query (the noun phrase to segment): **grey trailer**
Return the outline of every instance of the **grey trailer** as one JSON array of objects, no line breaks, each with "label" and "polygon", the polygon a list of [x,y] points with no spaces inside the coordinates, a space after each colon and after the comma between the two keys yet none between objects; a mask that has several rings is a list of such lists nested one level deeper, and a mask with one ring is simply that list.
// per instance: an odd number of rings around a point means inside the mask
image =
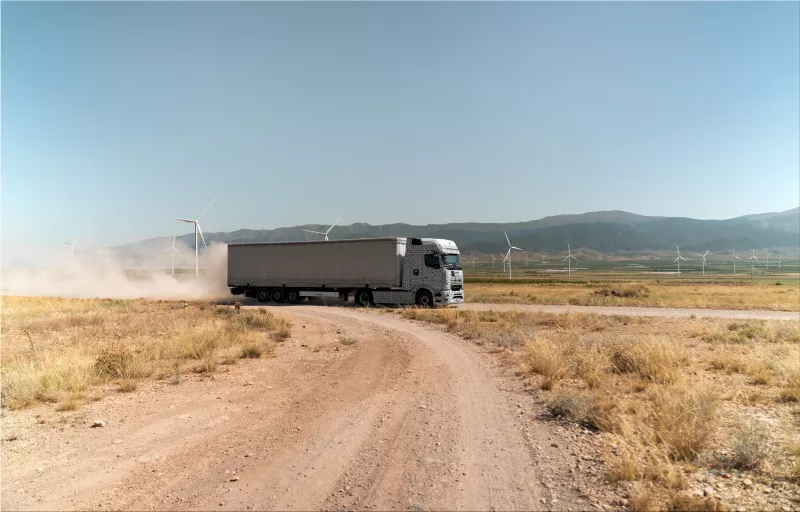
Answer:
[{"label": "grey trailer", "polygon": [[410,238],[376,238],[368,239],[275,243],[228,244],[228,285],[232,293],[256,298],[262,302],[299,302],[305,297],[354,298],[357,304],[383,303],[435,305],[463,302],[463,277],[458,250],[454,243],[446,240]]}]

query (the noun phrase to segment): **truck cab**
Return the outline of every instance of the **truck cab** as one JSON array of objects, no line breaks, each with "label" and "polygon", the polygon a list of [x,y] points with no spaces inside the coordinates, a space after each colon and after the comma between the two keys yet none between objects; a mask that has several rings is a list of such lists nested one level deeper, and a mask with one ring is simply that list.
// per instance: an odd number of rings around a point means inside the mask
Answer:
[{"label": "truck cab", "polygon": [[433,301],[430,305],[440,305],[455,304],[464,302],[463,280],[463,272],[459,250],[454,241],[444,239],[424,238],[409,238],[405,256],[404,287],[415,293],[416,303],[424,305],[419,296],[420,290],[430,289]]}]

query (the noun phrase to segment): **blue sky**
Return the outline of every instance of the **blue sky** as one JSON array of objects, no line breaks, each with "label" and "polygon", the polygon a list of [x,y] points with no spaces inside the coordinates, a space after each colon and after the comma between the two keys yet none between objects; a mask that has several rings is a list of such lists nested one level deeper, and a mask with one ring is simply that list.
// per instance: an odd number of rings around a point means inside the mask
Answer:
[{"label": "blue sky", "polygon": [[111,245],[188,231],[171,216],[197,216],[214,196],[218,200],[201,222],[205,232],[327,222],[440,223],[455,221],[523,221],[556,214],[618,208],[643,214],[719,218],[793,208],[800,203],[799,3],[386,3],[2,2],[2,248],[19,243],[38,245],[76,236]]}]

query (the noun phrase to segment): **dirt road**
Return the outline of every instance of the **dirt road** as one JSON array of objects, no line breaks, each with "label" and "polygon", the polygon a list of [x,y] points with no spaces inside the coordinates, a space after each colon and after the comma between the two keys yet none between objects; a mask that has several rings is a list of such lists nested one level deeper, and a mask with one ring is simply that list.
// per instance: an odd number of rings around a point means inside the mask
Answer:
[{"label": "dirt road", "polygon": [[[326,509],[483,510],[586,509],[590,504],[574,470],[591,466],[590,458],[575,451],[578,436],[551,422],[540,420],[532,399],[504,369],[472,345],[456,337],[382,313],[343,308],[296,306],[273,309],[293,320],[293,336],[278,348],[276,359],[244,361],[208,377],[186,376],[178,386],[165,381],[146,382],[132,395],[108,391],[106,396],[73,412],[56,412],[49,405],[25,411],[3,411],[2,505],[4,509],[62,510],[67,509],[186,509],[197,510]],[[95,418],[107,421],[104,428],[88,428]]]},{"label": "dirt road", "polygon": [[577,313],[589,313],[607,315],[640,316],[655,317],[688,318],[692,316],[714,318],[745,319],[774,320],[800,320],[800,312],[756,310],[724,310],[702,309],[659,308],[629,307],[585,306],[559,305],[502,304],[484,303],[465,303],[456,306],[460,309],[471,310],[486,310],[543,312],[548,313],[565,313],[569,311]]}]

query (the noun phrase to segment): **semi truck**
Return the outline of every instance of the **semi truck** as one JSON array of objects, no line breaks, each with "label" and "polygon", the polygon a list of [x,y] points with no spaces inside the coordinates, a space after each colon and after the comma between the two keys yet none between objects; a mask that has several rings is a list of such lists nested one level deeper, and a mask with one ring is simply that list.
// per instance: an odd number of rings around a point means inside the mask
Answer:
[{"label": "semi truck", "polygon": [[232,294],[256,298],[259,302],[298,303],[308,297],[320,297],[347,300],[352,298],[359,307],[375,304],[419,305],[425,307],[460,303],[464,301],[463,276],[459,250],[453,241],[441,239],[392,237],[384,238],[297,242],[228,244],[228,286]]}]

